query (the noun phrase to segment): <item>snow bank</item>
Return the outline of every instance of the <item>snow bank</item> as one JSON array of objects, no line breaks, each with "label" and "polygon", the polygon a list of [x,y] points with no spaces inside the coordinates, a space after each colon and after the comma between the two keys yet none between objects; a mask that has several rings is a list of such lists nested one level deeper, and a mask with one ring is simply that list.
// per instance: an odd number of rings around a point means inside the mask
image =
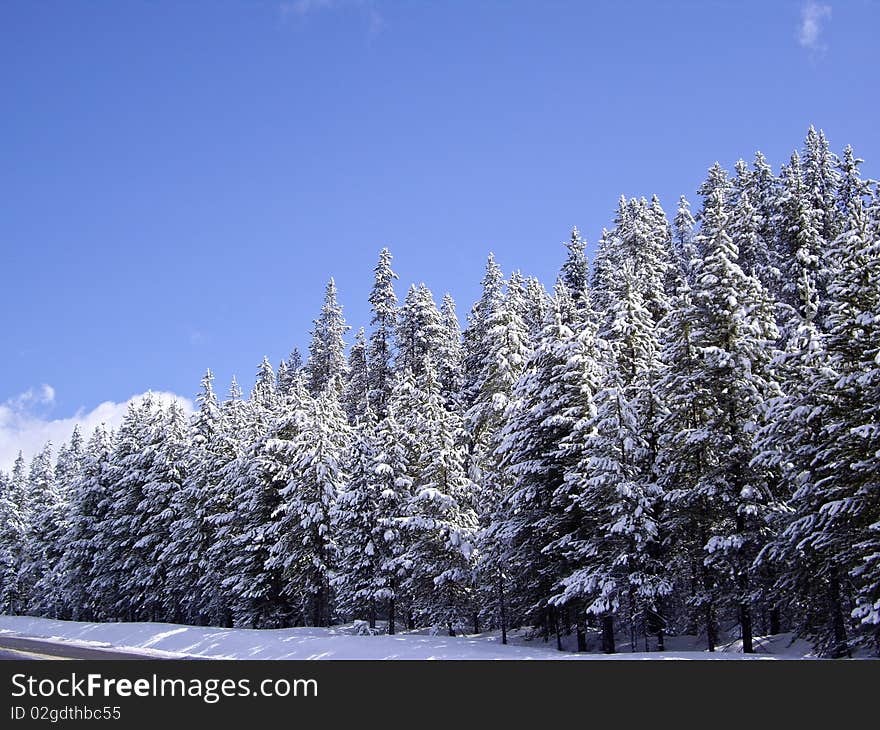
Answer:
[{"label": "snow bank", "polygon": [[194,657],[228,659],[434,659],[493,660],[650,659],[754,659],[799,658],[809,655],[809,647],[803,642],[792,642],[788,634],[757,641],[758,654],[748,657],[741,654],[737,645],[732,644],[713,654],[698,650],[694,637],[669,637],[669,650],[665,652],[622,652],[611,656],[556,651],[554,644],[513,635],[510,645],[502,645],[496,633],[454,637],[416,632],[407,632],[393,636],[356,636],[352,625],[329,628],[297,628],[273,630],[230,629],[157,623],[98,623],[72,622],[20,616],[0,616],[0,634],[19,635],[96,647],[112,647],[160,657]]}]

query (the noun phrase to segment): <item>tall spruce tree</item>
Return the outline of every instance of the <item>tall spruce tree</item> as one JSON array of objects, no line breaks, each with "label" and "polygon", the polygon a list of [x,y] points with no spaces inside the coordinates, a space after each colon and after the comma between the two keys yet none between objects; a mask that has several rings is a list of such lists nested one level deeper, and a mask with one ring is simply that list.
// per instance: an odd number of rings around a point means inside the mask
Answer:
[{"label": "tall spruce tree", "polygon": [[369,408],[369,382],[370,376],[368,364],[366,338],[362,327],[357,333],[348,358],[347,379],[343,393],[343,404],[349,423],[353,425],[358,419],[363,418]]},{"label": "tall spruce tree", "polygon": [[440,387],[448,410],[457,411],[461,410],[461,390],[463,379],[463,357],[462,336],[454,300],[447,292],[443,298],[441,309],[441,317],[443,328],[436,360]]},{"label": "tall spruce tree", "polygon": [[0,576],[0,608],[5,613],[15,614],[24,612],[26,608],[27,596],[23,579],[27,559],[26,542],[30,526],[30,515],[27,470],[23,454],[19,452],[0,500],[0,539],[2,543],[0,547],[0,568],[4,572]]},{"label": "tall spruce tree", "polygon": [[313,396],[317,396],[326,389],[330,389],[337,398],[341,397],[346,379],[347,369],[344,337],[349,328],[344,319],[342,309],[337,300],[335,281],[331,278],[326,286],[323,304],[319,316],[314,322],[307,366],[309,377],[309,388]]},{"label": "tall spruce tree", "polygon": [[[169,527],[168,540],[161,553],[161,562],[166,565],[168,582],[165,611],[170,615],[180,614],[190,623],[202,624],[209,620],[212,599],[200,577],[210,569],[207,552],[214,539],[214,528],[208,520],[208,502],[214,492],[220,488],[215,459],[220,445],[220,408],[213,390],[213,375],[209,369],[201,380],[202,390],[197,399],[199,408],[192,420],[188,450],[184,456],[176,455],[180,487],[172,494],[171,507],[174,517]],[[169,433],[169,438],[180,439],[179,424],[174,420],[175,433]]]},{"label": "tall spruce tree", "polygon": [[374,283],[369,298],[372,313],[371,322],[373,329],[369,339],[368,358],[370,377],[370,400],[372,409],[378,419],[383,418],[393,384],[393,363],[395,356],[395,334],[397,327],[397,300],[394,289],[394,280],[398,278],[391,266],[392,257],[387,248],[383,248],[374,271]]},{"label": "tall spruce tree", "polygon": [[110,464],[114,448],[112,432],[101,423],[94,431],[84,449],[81,471],[70,487],[69,529],[59,570],[63,583],[64,600],[73,620],[94,620],[98,615],[95,599],[90,589],[94,574],[94,556],[100,535],[99,529],[106,519],[107,504],[105,497],[111,485]]},{"label": "tall spruce tree", "polygon": [[420,377],[424,371],[426,361],[430,359],[436,361],[446,338],[443,322],[430,290],[423,283],[417,287],[412,285],[399,312],[396,340],[397,344],[397,354],[394,367],[399,371],[409,369],[415,377]]},{"label": "tall spruce tree", "polygon": [[[676,514],[676,526],[688,525],[685,540],[696,534],[699,553],[692,556],[691,563],[704,565],[702,588],[693,601],[706,610],[706,631],[710,651],[717,640],[714,617],[720,603],[727,603],[737,615],[745,653],[753,651],[751,598],[752,584],[751,564],[767,539],[765,515],[773,500],[765,475],[748,467],[757,452],[754,435],[762,404],[778,392],[769,367],[773,344],[778,336],[767,295],[757,280],[746,275],[738,265],[738,251],[729,234],[723,189],[712,190],[704,208],[698,247],[705,255],[697,263],[690,305],[684,317],[690,320],[689,341],[695,355],[692,383],[676,382],[673,386],[690,388],[692,403],[680,402],[677,388],[671,391],[672,422],[685,426],[682,432],[667,435],[665,463],[683,462],[694,468],[685,484],[675,485],[666,496]],[[676,413],[675,408],[699,409],[699,414]],[[696,465],[689,456],[696,444],[700,447]],[[680,461],[675,452],[683,450]]]},{"label": "tall spruce tree", "polygon": [[[446,627],[451,635],[478,613],[474,602],[473,563],[475,556],[475,533],[478,525],[473,485],[466,473],[466,459],[460,436],[460,416],[446,408],[433,363],[428,359],[418,383],[419,407],[410,422],[422,446],[413,469],[412,493],[401,522],[402,530],[408,535],[404,562],[410,567],[407,577],[407,590],[414,598],[413,608],[425,623]],[[479,622],[474,618],[475,631]]]},{"label": "tall spruce tree", "polygon": [[328,626],[333,616],[331,582],[337,547],[332,531],[332,516],[338,496],[346,481],[343,465],[343,456],[348,437],[347,419],[331,389],[327,389],[315,398],[307,398],[303,404],[300,426],[289,441],[272,439],[265,444],[269,454],[277,455],[284,467],[273,473],[273,482],[280,483],[278,504],[273,513],[274,523],[267,536],[271,541],[267,568],[280,571],[284,594],[295,604],[301,606],[304,619],[316,626]]},{"label": "tall spruce tree", "polygon": [[385,594],[381,575],[384,541],[383,532],[378,525],[383,516],[379,510],[379,495],[376,463],[378,452],[375,418],[369,408],[356,419],[351,431],[352,436],[343,456],[342,468],[346,478],[334,505],[332,516],[332,532],[336,536],[338,569],[331,584],[335,591],[338,611],[341,616],[368,620],[370,629],[376,629],[378,614]]}]

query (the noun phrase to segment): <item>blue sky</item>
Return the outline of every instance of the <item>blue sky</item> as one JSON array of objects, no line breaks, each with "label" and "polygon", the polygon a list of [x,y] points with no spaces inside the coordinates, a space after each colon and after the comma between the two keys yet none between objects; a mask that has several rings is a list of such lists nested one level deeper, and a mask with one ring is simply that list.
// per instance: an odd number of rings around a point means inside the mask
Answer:
[{"label": "blue sky", "polygon": [[214,370],[221,393],[234,373],[247,388],[264,353],[275,363],[296,345],[304,348],[328,277],[334,275],[350,325],[368,325],[367,298],[377,251],[387,244],[395,257],[401,298],[410,282],[424,281],[439,297],[451,290],[463,319],[476,295],[486,254],[493,249],[506,272],[517,267],[552,284],[571,225],[578,225],[592,244],[611,218],[619,195],[658,195],[670,215],[681,192],[692,198],[705,170],[716,160],[727,166],[761,148],[776,168],[802,140],[810,122],[824,129],[836,151],[852,142],[867,174],[878,176],[876,34],[880,26],[880,2],[865,0],[814,2],[388,2],[365,0],[175,2],[7,0],[0,5],[0,243],[4,271],[0,302],[4,343],[0,367],[0,469],[7,465],[16,442],[28,447],[81,421],[116,420],[126,399],[150,389],[193,398],[206,366]]}]

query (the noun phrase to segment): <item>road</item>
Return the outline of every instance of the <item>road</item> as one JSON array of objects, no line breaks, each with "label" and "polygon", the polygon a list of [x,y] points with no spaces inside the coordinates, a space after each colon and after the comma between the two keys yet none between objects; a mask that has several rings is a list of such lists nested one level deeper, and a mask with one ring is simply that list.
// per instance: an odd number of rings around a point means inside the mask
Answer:
[{"label": "road", "polygon": [[126,660],[141,660],[157,658],[117,650],[69,645],[38,639],[0,635],[0,660],[8,659],[21,660],[65,660],[88,659]]}]

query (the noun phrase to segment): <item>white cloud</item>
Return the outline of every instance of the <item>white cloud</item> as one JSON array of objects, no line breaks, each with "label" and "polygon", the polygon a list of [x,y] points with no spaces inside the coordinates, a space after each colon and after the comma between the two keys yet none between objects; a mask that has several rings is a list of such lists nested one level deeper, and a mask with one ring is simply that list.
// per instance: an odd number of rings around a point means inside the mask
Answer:
[{"label": "white cloud", "polygon": [[824,23],[832,17],[832,9],[830,5],[821,4],[813,0],[809,0],[802,8],[800,22],[798,28],[798,41],[802,47],[812,50],[822,50],[824,47],[820,41]]},{"label": "white cloud", "polygon": [[[95,427],[103,423],[112,428],[118,428],[130,403],[138,401],[146,394],[138,394],[121,403],[106,401],[89,411],[81,409],[71,417],[52,419],[43,412],[55,402],[55,389],[44,383],[39,389],[30,389],[0,404],[0,469],[9,472],[20,450],[27,461],[50,441],[56,453],[59,446],[69,440],[75,426],[79,425],[83,438],[88,439]],[[194,409],[191,400],[166,392],[153,392],[153,396],[166,404],[175,399],[188,414]]]},{"label": "white cloud", "polygon": [[55,392],[54,388],[50,385],[46,384],[42,384],[41,389],[41,396],[42,402],[50,404],[54,403],[55,397]]}]

